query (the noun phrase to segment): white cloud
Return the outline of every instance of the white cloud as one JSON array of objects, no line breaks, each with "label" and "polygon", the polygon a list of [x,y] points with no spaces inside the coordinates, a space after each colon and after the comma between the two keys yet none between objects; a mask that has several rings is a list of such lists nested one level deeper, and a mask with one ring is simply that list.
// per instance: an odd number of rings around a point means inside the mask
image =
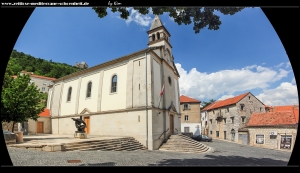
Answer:
[{"label": "white cloud", "polygon": [[153,20],[150,16],[151,13],[152,15],[152,10],[149,10],[149,14],[145,15],[140,14],[137,10],[135,10],[132,8],[128,8],[128,10],[130,13],[130,15],[129,15],[127,20],[125,21],[128,26],[131,22],[134,22],[138,24],[138,25],[145,26],[150,26],[150,24],[151,24]]},{"label": "white cloud", "polygon": [[296,84],[296,82],[295,77],[294,77],[291,82],[292,84]]},{"label": "white cloud", "polygon": [[286,63],[280,63],[280,64],[273,66],[277,68],[282,66]]},{"label": "white cloud", "polygon": [[219,101],[220,100],[224,100],[230,98],[235,97],[235,95],[224,95],[217,100]]},{"label": "white cloud", "polygon": [[288,75],[292,71],[287,71],[282,69],[274,70],[270,68],[254,65],[248,66],[244,68],[239,69],[227,70],[222,70],[212,73],[204,73],[200,72],[195,68],[191,69],[189,72],[183,68],[182,68],[181,64],[177,63],[175,64],[180,75],[179,81],[180,93],[189,96],[202,100],[218,99],[218,97],[223,96],[219,99],[223,99],[234,96],[234,93],[239,92],[248,92],[253,89],[268,89],[269,85],[273,82],[280,80]]},{"label": "white cloud", "polygon": [[286,68],[287,68],[291,67],[291,63],[289,62],[286,63]]},{"label": "white cloud", "polygon": [[256,97],[264,103],[264,104],[273,106],[286,105],[298,105],[299,103],[298,95],[297,86],[291,83],[287,82],[282,82],[277,88],[271,89],[267,89],[262,92],[264,93],[262,93],[257,96]]}]

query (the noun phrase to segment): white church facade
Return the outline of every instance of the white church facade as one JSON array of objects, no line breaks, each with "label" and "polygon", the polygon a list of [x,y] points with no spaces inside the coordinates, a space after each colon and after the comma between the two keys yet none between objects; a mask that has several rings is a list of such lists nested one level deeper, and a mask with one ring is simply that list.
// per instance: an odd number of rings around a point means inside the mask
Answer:
[{"label": "white church facade", "polygon": [[[87,125],[85,130],[88,135],[115,136],[128,136],[133,137],[150,150],[154,150],[159,148],[165,138],[172,134],[181,133],[180,124],[180,114],[179,85],[178,80],[180,76],[175,66],[174,59],[172,52],[172,47],[169,41],[170,34],[162,24],[158,16],[156,16],[148,33],[149,38],[148,47],[142,50],[133,53],[110,61],[66,76],[53,81],[53,85],[50,86],[47,106],[50,110],[53,134],[74,134],[76,130],[75,123],[71,118],[83,118]],[[164,91],[161,96],[162,87]]]}]

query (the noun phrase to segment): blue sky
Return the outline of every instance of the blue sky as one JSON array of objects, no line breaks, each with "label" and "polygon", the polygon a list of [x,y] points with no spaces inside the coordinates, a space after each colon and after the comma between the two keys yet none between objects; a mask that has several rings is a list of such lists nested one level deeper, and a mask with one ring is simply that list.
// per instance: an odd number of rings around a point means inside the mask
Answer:
[{"label": "blue sky", "polygon": [[[179,80],[180,94],[204,101],[224,99],[248,92],[253,94],[265,104],[273,106],[299,104],[297,88],[293,71],[289,59],[281,42],[270,22],[260,8],[248,8],[232,16],[219,14],[222,22],[219,30],[209,30],[205,28],[195,35],[192,24],[188,25],[179,25],[170,18],[167,13],[159,16],[161,20],[171,35],[170,40],[176,66],[181,76]],[[127,20],[121,19],[118,13],[112,13],[109,9],[106,18],[99,18],[91,7],[67,7],[63,8],[53,7],[37,7],[34,11],[24,27],[14,47],[18,51],[40,58],[73,65],[77,62],[85,62],[91,67],[122,56],[147,48],[148,38],[147,32],[150,28],[154,17],[152,13],[148,15],[141,15],[129,7],[130,16]]]}]

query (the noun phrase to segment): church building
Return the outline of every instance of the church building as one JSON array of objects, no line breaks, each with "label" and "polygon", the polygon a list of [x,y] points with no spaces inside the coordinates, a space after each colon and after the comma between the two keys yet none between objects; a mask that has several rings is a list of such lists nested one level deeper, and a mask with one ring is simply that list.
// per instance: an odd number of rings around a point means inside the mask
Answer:
[{"label": "church building", "polygon": [[128,136],[133,137],[150,150],[154,150],[158,149],[164,140],[172,134],[181,133],[180,122],[179,78],[180,77],[175,65],[170,42],[170,34],[164,26],[158,16],[156,15],[150,29],[147,33],[149,38],[148,45],[145,49],[124,56],[83,70],[54,80],[49,90],[47,108],[50,109],[52,130],[53,134],[73,134],[77,131],[74,121],[70,118],[81,118],[86,122],[87,126],[85,130],[87,135],[116,136]]}]

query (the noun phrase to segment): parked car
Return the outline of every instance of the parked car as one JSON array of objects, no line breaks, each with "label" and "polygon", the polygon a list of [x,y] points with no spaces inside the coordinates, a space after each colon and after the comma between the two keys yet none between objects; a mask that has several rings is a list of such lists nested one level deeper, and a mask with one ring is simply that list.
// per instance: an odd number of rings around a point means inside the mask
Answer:
[{"label": "parked car", "polygon": [[212,141],[212,138],[206,135],[201,134],[201,135],[192,136],[191,138],[197,141],[201,141],[210,142]]}]

